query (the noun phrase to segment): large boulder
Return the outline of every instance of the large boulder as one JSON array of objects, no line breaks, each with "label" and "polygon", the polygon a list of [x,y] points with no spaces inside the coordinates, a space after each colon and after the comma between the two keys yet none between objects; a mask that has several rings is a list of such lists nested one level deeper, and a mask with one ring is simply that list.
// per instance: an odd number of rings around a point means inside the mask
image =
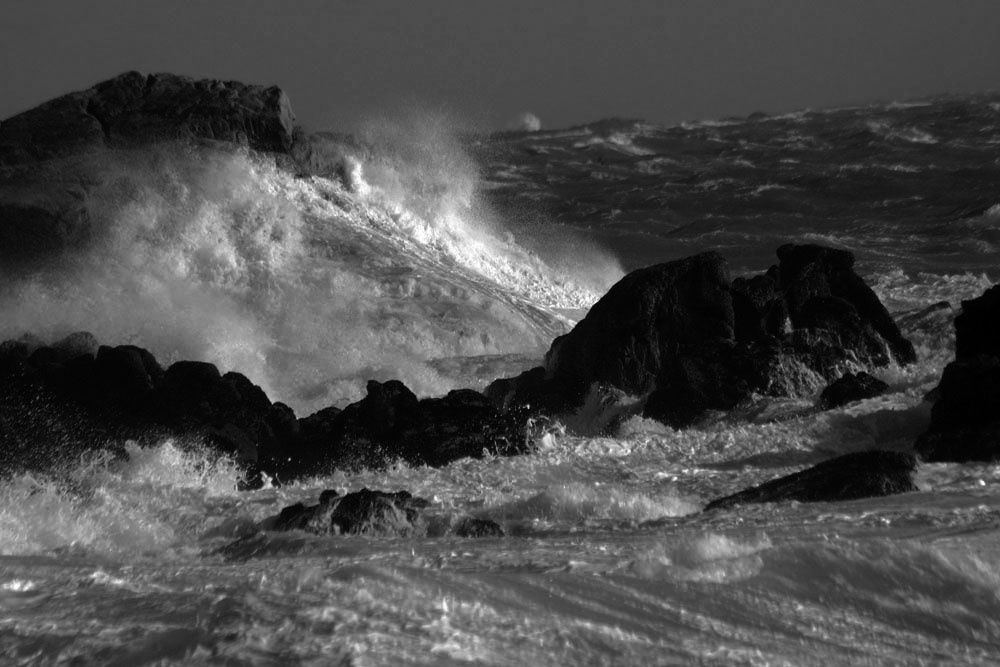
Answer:
[{"label": "large boulder", "polygon": [[957,361],[973,359],[982,356],[1000,357],[1000,283],[988,289],[977,298],[963,301],[961,312],[954,320],[956,340],[955,356]]},{"label": "large boulder", "polygon": [[134,71],[122,74],[85,90],[68,94],[0,122],[0,164],[14,164],[100,149],[173,139],[197,138],[242,144],[262,151],[287,151],[292,145],[295,118],[286,95],[280,88],[249,85],[235,81],[199,80],[171,74],[142,74]]},{"label": "large boulder", "polygon": [[802,396],[815,394],[828,381],[850,371],[869,369],[895,362],[904,365],[915,361],[915,353],[875,294],[853,270],[854,255],[846,251],[812,245],[785,245],[778,249],[779,264],[762,275],[730,281],[725,260],[715,251],[634,271],[610,289],[571,332],[554,340],[542,367],[491,384],[485,395],[504,409],[519,405],[550,414],[565,413],[580,405],[592,385],[608,387],[645,398],[644,414],[676,427],[690,425],[711,410],[730,410],[754,395]]},{"label": "large boulder", "polygon": [[916,452],[926,461],[943,462],[1000,461],[1000,284],[987,289],[980,297],[962,302],[962,311],[955,319],[956,359],[947,365],[938,386],[932,393],[936,400],[931,412],[931,423],[927,431],[919,437],[915,445]]},{"label": "large boulder", "polygon": [[825,502],[851,500],[889,495],[918,490],[913,480],[916,461],[912,454],[875,450],[847,454],[824,462],[802,471],[764,483],[729,496],[716,499],[708,503],[704,510],[725,509],[743,504],[790,501],[807,502]]}]

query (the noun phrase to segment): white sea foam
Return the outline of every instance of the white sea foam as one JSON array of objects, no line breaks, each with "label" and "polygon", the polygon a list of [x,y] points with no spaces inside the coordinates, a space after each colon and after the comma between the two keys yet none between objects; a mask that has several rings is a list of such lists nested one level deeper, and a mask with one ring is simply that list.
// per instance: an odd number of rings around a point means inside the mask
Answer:
[{"label": "white sea foam", "polygon": [[4,480],[0,494],[0,549],[4,555],[46,552],[54,550],[78,549],[110,554],[158,552],[191,540],[206,520],[205,506],[211,499],[235,495],[238,482],[244,474],[232,462],[189,447],[183,450],[173,441],[166,441],[155,447],[144,449],[132,444],[127,445],[128,460],[118,460],[104,452],[84,456],[77,465],[44,477],[22,474]]},{"label": "white sea foam", "polygon": [[301,412],[358,399],[368,379],[400,378],[421,395],[440,394],[454,387],[456,380],[441,375],[428,360],[539,351],[568,324],[557,310],[587,308],[621,272],[614,261],[582,248],[584,262],[567,262],[564,248],[551,251],[557,269],[504,232],[502,224],[478,204],[476,167],[440,129],[382,138],[392,148],[367,160],[345,155],[345,184],[320,178],[301,179],[251,155],[211,152],[193,154],[171,149],[95,157],[84,171],[94,182],[87,201],[94,227],[91,246],[48,263],[41,271],[10,274],[0,290],[0,338],[16,337],[27,331],[52,339],[74,330],[90,330],[105,344],[135,343],[149,348],[164,364],[182,358],[212,361],[225,370],[238,369],[263,387],[273,399],[285,401]]}]

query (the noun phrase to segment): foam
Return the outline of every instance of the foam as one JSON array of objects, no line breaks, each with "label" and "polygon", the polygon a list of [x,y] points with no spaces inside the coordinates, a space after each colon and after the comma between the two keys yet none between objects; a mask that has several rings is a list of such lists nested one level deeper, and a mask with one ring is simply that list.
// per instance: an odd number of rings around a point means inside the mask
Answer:
[{"label": "foam", "polygon": [[740,538],[710,532],[689,536],[670,543],[660,543],[640,553],[630,564],[631,571],[640,577],[648,579],[668,578],[677,580],[722,583],[744,580],[760,572],[764,564],[761,554],[773,547],[768,535],[762,534],[748,538]]},{"label": "foam", "polygon": [[[238,370],[301,413],[358,399],[368,379],[399,378],[421,395],[442,394],[458,385],[428,362],[446,358],[519,353],[538,354],[571,324],[558,309],[586,309],[621,272],[615,263],[584,262],[555,268],[502,232],[502,225],[478,204],[478,171],[444,129],[399,131],[392,147],[373,157],[343,155],[345,183],[317,177],[301,179],[247,152],[189,151],[170,147],[93,156],[82,167],[93,226],[92,242],[30,271],[7,271],[0,292],[0,339],[17,337],[27,331],[51,340],[76,330],[90,330],[103,343],[144,345],[165,365],[182,358],[211,361],[225,370]],[[589,281],[602,270],[596,289]]]},{"label": "foam", "polygon": [[23,474],[6,479],[0,487],[0,549],[4,555],[13,555],[75,549],[107,554],[162,554],[163,550],[177,545],[196,534],[205,520],[206,503],[213,498],[234,495],[242,473],[230,460],[213,456],[194,448],[181,449],[175,441],[166,441],[155,447],[143,449],[131,443],[126,444],[128,461],[117,460],[105,451],[89,455],[62,473],[46,477]]}]

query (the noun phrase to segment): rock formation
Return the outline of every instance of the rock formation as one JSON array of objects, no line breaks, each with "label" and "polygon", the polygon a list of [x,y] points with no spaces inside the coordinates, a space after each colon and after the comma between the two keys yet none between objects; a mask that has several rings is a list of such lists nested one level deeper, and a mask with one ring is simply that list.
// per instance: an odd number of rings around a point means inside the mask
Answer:
[{"label": "rock formation", "polygon": [[1000,285],[995,285],[978,298],[962,301],[962,311],[955,320],[956,340],[956,359],[947,365],[938,386],[932,393],[937,397],[932,409],[930,427],[916,442],[915,449],[924,460],[962,462],[1000,460]]},{"label": "rock formation", "polygon": [[579,405],[592,384],[612,387],[634,395],[646,396],[645,415],[675,426],[688,426],[710,410],[730,410],[754,394],[797,395],[812,393],[845,371],[914,362],[916,353],[872,291],[853,270],[854,259],[850,252],[812,245],[785,245],[778,249],[779,264],[762,275],[730,281],[724,258],[713,252],[633,271],[613,287],[572,331],[554,341],[542,367],[492,384],[485,393],[500,406],[525,405],[548,412],[566,412]]},{"label": "rock formation", "polygon": [[886,383],[865,372],[847,373],[831,383],[822,391],[818,403],[820,409],[830,409],[843,406],[853,402],[878,396],[886,392],[890,388]]},{"label": "rock formation", "polygon": [[743,504],[789,501],[809,502],[840,501],[889,495],[917,490],[912,478],[916,461],[912,455],[898,452],[873,450],[848,454],[824,462],[802,471],[764,483],[729,496],[714,500],[707,504],[704,510],[725,509]]}]

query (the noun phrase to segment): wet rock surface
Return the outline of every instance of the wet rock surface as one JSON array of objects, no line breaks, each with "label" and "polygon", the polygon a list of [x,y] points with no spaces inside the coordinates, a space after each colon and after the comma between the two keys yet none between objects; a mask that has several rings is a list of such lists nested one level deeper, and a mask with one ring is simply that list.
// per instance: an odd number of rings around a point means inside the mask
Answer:
[{"label": "wet rock surface", "polygon": [[130,439],[149,444],[169,436],[205,444],[248,469],[250,486],[262,483],[261,472],[280,482],[332,472],[336,468],[378,467],[401,459],[416,465],[443,465],[458,458],[516,454],[527,448],[524,411],[500,411],[482,393],[459,389],[439,398],[418,399],[401,381],[369,382],[367,397],[342,409],[331,406],[300,420],[284,403],[273,403],[261,388],[239,372],[221,373],[214,364],[180,360],[164,370],[149,351],[135,346],[100,346],[91,334],[79,332],[49,346],[30,336],[0,343],[0,450],[6,453],[6,470],[33,468]]},{"label": "wet rock surface", "polygon": [[318,504],[309,506],[300,503],[284,508],[268,527],[277,531],[302,530],[321,535],[359,534],[372,535],[402,535],[410,532],[414,529],[420,510],[427,506],[428,502],[405,491],[391,492],[375,491],[366,488],[340,496],[335,490],[322,491]]},{"label": "wet rock surface", "polygon": [[676,427],[688,426],[710,410],[731,410],[754,393],[774,396],[807,395],[850,369],[883,367],[893,361],[905,365],[917,359],[911,342],[907,341],[875,294],[853,270],[854,256],[846,251],[814,245],[785,245],[778,249],[779,264],[760,275],[731,281],[722,255],[711,252],[634,271],[612,287],[571,332],[555,340],[546,356],[545,366],[493,383],[485,392],[498,406],[523,405],[551,413],[566,412],[579,405],[591,385],[609,386],[633,395],[646,396],[645,415]]},{"label": "wet rock surface", "polygon": [[705,510],[726,509],[745,504],[791,501],[806,502],[832,502],[890,495],[918,490],[912,479],[917,460],[911,454],[888,451],[875,450],[848,454],[821,463],[805,470],[711,501],[706,505]]},{"label": "wet rock surface", "polygon": [[962,311],[955,319],[956,359],[947,365],[938,386],[930,393],[935,402],[931,412],[931,423],[928,431],[918,438],[914,448],[923,460],[934,462],[1000,461],[1000,284],[987,290],[978,298],[962,301]]},{"label": "wet rock surface", "polygon": [[890,388],[886,383],[865,372],[847,373],[828,385],[822,392],[818,401],[818,406],[822,409],[830,409],[843,406],[853,402],[878,396],[886,392]]}]

